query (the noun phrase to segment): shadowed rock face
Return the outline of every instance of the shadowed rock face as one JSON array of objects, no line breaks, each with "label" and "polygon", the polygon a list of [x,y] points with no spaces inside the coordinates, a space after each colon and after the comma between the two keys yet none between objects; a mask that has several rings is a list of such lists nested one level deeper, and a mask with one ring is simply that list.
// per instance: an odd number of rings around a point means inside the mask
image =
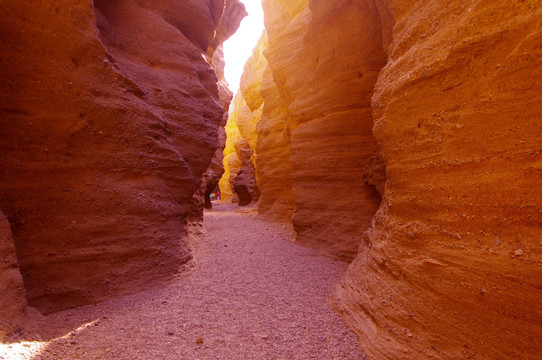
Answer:
[{"label": "shadowed rock face", "polygon": [[9,224],[2,212],[0,212],[0,292],[3,296],[0,296],[0,341],[3,341],[6,336],[21,329],[22,321],[25,314],[26,304],[23,281],[18,266],[14,243]]},{"label": "shadowed rock face", "polygon": [[29,303],[45,313],[92,302],[161,283],[178,273],[181,265],[192,258],[183,236],[189,203],[215,153],[224,110],[220,99],[217,76],[206,53],[212,44],[224,10],[224,1],[109,1],[95,0],[94,9],[88,1],[69,1],[50,3],[6,2],[0,5],[4,20],[0,25],[2,36],[2,76],[0,151],[3,160],[0,169],[0,203],[11,225]]},{"label": "shadowed rock face", "polygon": [[239,206],[245,206],[250,204],[250,203],[258,201],[260,193],[257,183],[256,184],[255,169],[252,161],[253,153],[251,148],[244,138],[239,138],[235,144],[237,155],[241,162],[242,167],[236,174],[233,180],[233,189],[237,195],[239,200]]}]

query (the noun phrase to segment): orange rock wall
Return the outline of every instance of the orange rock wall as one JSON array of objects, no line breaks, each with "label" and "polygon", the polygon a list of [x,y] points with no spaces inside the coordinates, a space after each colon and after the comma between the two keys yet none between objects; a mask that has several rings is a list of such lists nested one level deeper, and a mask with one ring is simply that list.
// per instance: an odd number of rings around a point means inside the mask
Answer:
[{"label": "orange rock wall", "polygon": [[273,74],[271,67],[267,64],[264,71],[260,92],[264,100],[261,118],[257,125],[258,139],[256,147],[256,169],[258,182],[261,192],[258,209],[260,215],[269,219],[284,221],[290,221],[294,207],[292,190],[293,184],[291,176],[290,153],[290,128],[288,112],[282,103],[279,91],[273,79]]},{"label": "orange rock wall", "polygon": [[[261,190],[260,213],[265,214],[273,205],[262,200],[280,198],[278,188],[291,189],[294,226],[298,233],[298,241],[346,259],[358,255],[337,290],[337,308],[359,335],[361,345],[370,359],[536,359],[542,351],[542,267],[541,240],[542,193],[539,189],[541,162],[540,117],[542,97],[542,13],[538,1],[445,1],[391,0],[326,2],[263,0],[269,44],[264,54],[268,61],[260,91],[265,103],[257,126],[256,169]],[[274,181],[268,153],[280,158],[282,181]]]},{"label": "orange rock wall", "polygon": [[[89,1],[29,2],[4,2],[0,4],[2,44],[0,143],[0,204],[11,224],[29,304],[46,313],[69,307],[95,302],[117,294],[138,290],[171,279],[192,256],[183,236],[190,201],[215,153],[224,110],[220,100],[217,75],[208,56],[216,47],[215,29],[223,22],[224,2],[220,0],[155,1],[97,0]],[[239,5],[237,1],[228,1],[229,6]]]},{"label": "orange rock wall", "polygon": [[226,127],[227,136],[226,147],[224,151],[224,164],[225,172],[222,178],[221,187],[221,191],[224,195],[223,200],[230,200],[243,206],[257,201],[260,194],[256,179],[254,163],[255,154],[253,146],[255,146],[257,140],[256,125],[261,113],[259,110],[251,111],[241,93],[239,91],[232,102],[232,111],[228,120]]},{"label": "orange rock wall", "polygon": [[377,1],[385,28],[384,44],[387,48],[388,62],[380,74],[373,99],[374,133],[380,145],[387,170],[387,180],[383,204],[364,238],[359,254],[339,288],[340,310],[358,333],[362,347],[372,359],[538,359],[542,353],[542,193],[539,186],[542,169],[542,122],[542,8],[539,1],[435,1]]},{"label": "orange rock wall", "polygon": [[[290,181],[282,181],[279,186],[289,185],[292,191],[294,209],[292,219],[299,243],[319,248],[326,253],[343,259],[352,260],[357,252],[361,233],[367,228],[380,202],[380,196],[373,186],[364,182],[364,174],[370,170],[369,162],[376,155],[377,145],[372,135],[371,96],[378,74],[386,59],[382,46],[380,25],[373,2],[321,2],[301,1],[284,3],[270,0],[263,2],[266,18],[266,27],[269,34],[269,47],[265,52],[279,96],[275,113],[268,116],[279,130],[288,135],[280,140],[259,146],[262,152],[267,148],[287,148],[284,152],[290,159],[286,162]],[[262,184],[262,193],[267,190]]]}]

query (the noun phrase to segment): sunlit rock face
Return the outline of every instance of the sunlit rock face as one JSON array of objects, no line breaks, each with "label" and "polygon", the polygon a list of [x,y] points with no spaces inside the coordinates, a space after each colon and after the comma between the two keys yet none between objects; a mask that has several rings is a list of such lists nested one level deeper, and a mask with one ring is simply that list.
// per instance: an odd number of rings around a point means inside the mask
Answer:
[{"label": "sunlit rock face", "polygon": [[[258,149],[281,147],[287,149],[288,162],[294,206],[292,221],[298,234],[297,241],[320,249],[326,253],[347,260],[353,259],[357,251],[361,233],[366,230],[380,202],[380,195],[375,188],[364,181],[364,175],[369,169],[369,161],[376,156],[377,145],[372,135],[371,98],[378,74],[386,59],[382,44],[379,18],[374,16],[376,9],[372,2],[291,2],[264,1],[267,30],[269,34],[269,47],[265,52],[279,97],[275,110],[268,118],[277,117],[277,122],[269,121],[287,134],[276,144],[269,142]],[[268,191],[262,184],[262,192]]]},{"label": "sunlit rock face", "polygon": [[248,60],[244,68],[244,72],[240,81],[240,88],[233,101],[231,112],[226,129],[228,135],[224,158],[225,174],[222,179],[220,187],[225,199],[230,199],[242,206],[257,202],[260,196],[260,190],[258,184],[255,167],[255,162],[258,156],[256,150],[259,141],[257,127],[261,118],[264,100],[260,92],[264,70],[267,62],[263,55],[263,51],[267,46],[267,37],[264,33],[253,51],[253,55]]},{"label": "sunlit rock face", "polygon": [[224,172],[219,182],[219,184],[222,200],[227,201],[238,202],[238,198],[233,191],[233,182],[237,173],[242,167],[241,162],[237,154],[235,147],[235,143],[241,136],[237,124],[233,119],[237,116],[238,112],[235,105],[240,101],[240,94],[237,93],[232,102],[231,110],[225,127],[226,137],[226,142],[223,154],[223,162]]},{"label": "sunlit rock face", "polygon": [[9,335],[21,329],[22,320],[25,314],[26,304],[23,281],[19,269],[12,235],[9,224],[2,212],[0,212],[0,293],[0,332],[0,341],[2,341]]},{"label": "sunlit rock face", "polygon": [[[542,351],[542,315],[541,236],[542,192],[538,191],[541,164],[540,113],[542,98],[541,26],[542,12],[537,1],[472,2],[399,0],[351,1],[293,1],[263,0],[269,44],[263,53],[268,62],[259,87],[264,102],[261,116],[257,123],[256,172],[262,195],[258,211],[265,215],[276,203],[263,201],[280,198],[278,188],[291,195],[292,207],[281,210],[286,219],[291,213],[299,242],[322,249],[326,253],[346,259],[358,255],[337,290],[336,307],[358,334],[363,348],[370,359],[535,359]],[[272,169],[277,168],[284,181],[274,181]]]},{"label": "sunlit rock face", "polygon": [[538,359],[542,353],[542,228],[542,192],[540,188],[542,169],[542,81],[542,9],[538,1],[399,1],[378,1],[388,61],[380,74],[373,99],[374,133],[379,143],[386,166],[387,180],[383,204],[364,238],[359,253],[338,291],[341,311],[357,332],[363,349],[371,359]]},{"label": "sunlit rock face", "polygon": [[240,91],[235,97],[233,101],[233,108],[226,127],[226,131],[228,136],[224,153],[224,164],[225,170],[220,187],[225,196],[223,199],[238,203],[241,207],[258,201],[260,193],[256,179],[254,163],[255,154],[254,149],[257,137],[256,130],[256,123],[261,115],[260,111],[252,112],[248,106]]},{"label": "sunlit rock face", "polygon": [[289,116],[273,78],[273,73],[270,66],[266,65],[263,76],[260,92],[264,100],[261,118],[257,125],[258,141],[256,148],[257,155],[256,164],[257,177],[261,192],[258,208],[259,214],[266,218],[283,221],[290,221],[294,207],[292,190],[293,184],[291,175],[290,154],[290,129]]},{"label": "sunlit rock face", "polygon": [[2,75],[0,151],[2,158],[0,173],[0,204],[11,225],[29,303],[45,313],[96,301],[162,283],[178,273],[181,266],[192,258],[183,236],[190,201],[215,153],[224,111],[219,92],[218,80],[208,53],[214,51],[215,29],[223,22],[224,2],[215,0],[163,1],[94,0],[93,4],[87,1],[27,2],[3,2],[0,7],[4,19],[0,25],[2,35]]}]

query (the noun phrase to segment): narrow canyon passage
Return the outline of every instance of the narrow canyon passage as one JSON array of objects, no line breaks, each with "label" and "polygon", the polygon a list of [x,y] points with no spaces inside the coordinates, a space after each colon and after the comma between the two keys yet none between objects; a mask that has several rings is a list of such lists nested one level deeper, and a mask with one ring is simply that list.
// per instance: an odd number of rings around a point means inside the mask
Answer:
[{"label": "narrow canyon passage", "polygon": [[249,210],[240,210],[231,204],[219,204],[207,212],[204,219],[206,233],[199,238],[195,250],[197,266],[190,275],[176,280],[168,286],[114,299],[98,304],[52,314],[46,320],[46,326],[38,325],[33,331],[39,333],[43,340],[57,338],[44,346],[40,354],[26,359],[302,359],[364,359],[353,333],[327,303],[327,299],[348,264],[319,256],[316,251],[293,244],[290,240],[293,231],[282,223],[266,222],[251,214]]}]

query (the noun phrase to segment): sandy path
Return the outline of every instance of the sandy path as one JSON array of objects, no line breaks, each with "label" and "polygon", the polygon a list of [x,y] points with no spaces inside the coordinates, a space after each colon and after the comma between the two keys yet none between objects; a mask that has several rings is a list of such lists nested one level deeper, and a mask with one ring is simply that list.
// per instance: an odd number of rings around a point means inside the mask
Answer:
[{"label": "sandy path", "polygon": [[198,266],[192,274],[165,287],[110,300],[95,306],[84,307],[51,315],[47,319],[47,324],[56,324],[45,332],[54,331],[56,339],[49,342],[34,343],[28,346],[42,345],[41,353],[32,359],[289,359],[363,359],[354,336],[326,302],[326,298],[346,268],[346,264],[318,256],[315,251],[295,245],[287,239],[291,236],[285,225],[263,221],[250,215],[237,212],[231,205],[220,204],[207,213],[204,221],[207,232],[200,241],[195,253]]}]

